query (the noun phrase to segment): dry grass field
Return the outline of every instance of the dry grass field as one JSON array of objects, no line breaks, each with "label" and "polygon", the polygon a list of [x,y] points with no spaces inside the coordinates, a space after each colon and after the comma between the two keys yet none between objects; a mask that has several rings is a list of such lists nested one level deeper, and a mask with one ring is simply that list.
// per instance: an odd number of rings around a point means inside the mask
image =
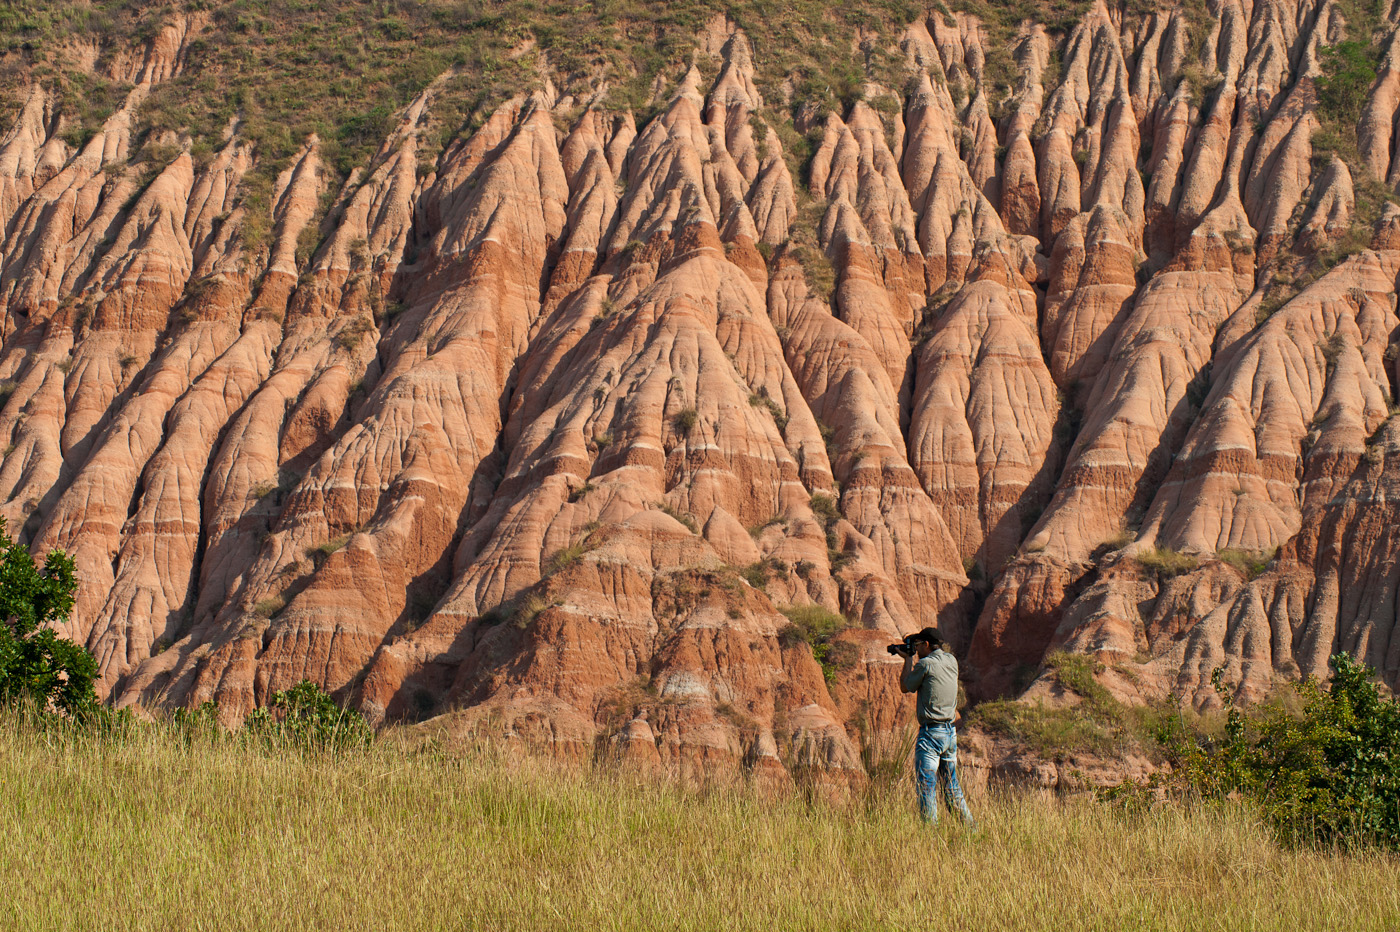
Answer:
[{"label": "dry grass field", "polygon": [[1400,863],[1392,856],[1281,848],[1244,808],[1162,808],[1134,815],[1103,803],[1014,795],[973,797],[980,829],[918,824],[907,785],[832,802],[793,790],[761,792],[740,782],[694,787],[618,771],[502,756],[486,748],[444,749],[388,737],[364,751],[321,756],[150,725],[122,735],[59,734],[13,712],[0,714],[0,926],[10,930],[134,930],[799,929],[1347,929],[1400,929]]}]

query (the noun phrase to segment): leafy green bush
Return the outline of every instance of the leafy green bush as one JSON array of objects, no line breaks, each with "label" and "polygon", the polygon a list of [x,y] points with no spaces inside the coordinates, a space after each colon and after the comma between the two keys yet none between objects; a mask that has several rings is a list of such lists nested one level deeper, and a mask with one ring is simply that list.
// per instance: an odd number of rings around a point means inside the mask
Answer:
[{"label": "leafy green bush", "polygon": [[1056,679],[1062,686],[1078,695],[1086,702],[1116,717],[1123,708],[1095,677],[1106,670],[1104,665],[1091,656],[1063,651],[1055,651],[1048,654],[1045,659],[1046,666],[1052,670]]},{"label": "leafy green bush", "polygon": [[373,740],[373,732],[359,711],[344,708],[313,682],[305,680],[290,689],[274,693],[269,708],[255,709],[244,721],[245,732],[251,737],[260,739],[275,747],[290,747],[306,750],[335,752],[367,746]]},{"label": "leafy green bush", "polygon": [[86,712],[97,704],[93,685],[98,669],[93,656],[83,647],[57,634],[50,625],[65,621],[72,606],[77,583],[72,559],[59,550],[51,550],[41,571],[26,548],[10,539],[0,518],[0,620],[0,702],[27,699],[44,708],[53,708],[71,714]]},{"label": "leafy green bush", "polygon": [[814,514],[823,526],[827,547],[827,553],[830,571],[834,575],[854,559],[854,554],[843,549],[840,535],[837,529],[837,523],[841,517],[838,501],[835,497],[821,493],[814,493],[810,499],[810,506]]},{"label": "leafy green bush", "polygon": [[841,515],[836,501],[832,496],[821,493],[814,493],[810,499],[810,507],[819,520],[828,527],[840,519]]},{"label": "leafy green bush", "polygon": [[1222,798],[1238,795],[1255,804],[1284,840],[1294,843],[1324,843],[1344,846],[1375,845],[1400,851],[1400,700],[1383,698],[1371,678],[1374,671],[1343,653],[1332,657],[1334,675],[1328,687],[1310,678],[1298,688],[1303,702],[1300,714],[1277,702],[1249,715],[1236,707],[1218,669],[1211,679],[1227,708],[1224,736],[1210,741],[1178,727],[1166,742],[1172,750],[1173,772],[1144,783],[1125,783],[1109,792],[1110,797],[1134,799],[1146,792],[1164,791],[1173,797]]}]

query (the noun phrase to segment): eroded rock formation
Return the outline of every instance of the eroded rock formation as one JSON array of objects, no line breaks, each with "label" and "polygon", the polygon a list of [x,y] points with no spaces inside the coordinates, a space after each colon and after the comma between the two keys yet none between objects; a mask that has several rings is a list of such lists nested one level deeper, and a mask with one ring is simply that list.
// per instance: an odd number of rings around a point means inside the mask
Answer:
[{"label": "eroded rock formation", "polygon": [[[37,83],[0,143],[0,302],[3,307],[0,514],[34,549],[72,552],[83,581],[67,633],[98,655],[102,693],[115,705],[217,703],[234,718],[308,677],[384,722],[450,713],[582,755],[605,751],[670,767],[721,759],[779,771],[804,763],[859,769],[859,735],[903,720],[886,641],[935,622],[965,658],[974,694],[1022,689],[1054,648],[1095,653],[1119,694],[1209,701],[1216,666],[1250,699],[1348,649],[1400,684],[1394,486],[1400,479],[1400,427],[1395,408],[1400,209],[1376,196],[1400,179],[1393,126],[1400,89],[1393,43],[1363,111],[1357,163],[1316,151],[1319,50],[1347,32],[1331,3],[1221,0],[1200,23],[1171,8],[1134,20],[1098,2],[1067,35],[1022,24],[1010,88],[988,75],[987,31],[973,16],[930,13],[899,41],[908,80],[825,115],[760,96],[748,39],[727,22],[645,124],[595,98],[561,97],[547,77],[435,153],[437,81],[407,108],[371,163],[341,186],[311,137],[261,201],[242,197],[260,156],[233,124],[213,157],[194,159],[184,138],[161,165],[129,165],[137,109],[152,85],[179,73],[204,21],[185,17],[108,65],[133,89],[80,150],[66,144],[55,104]],[[771,120],[790,109],[813,143],[806,165],[791,161]],[[836,635],[788,620],[833,615],[850,623]]]}]

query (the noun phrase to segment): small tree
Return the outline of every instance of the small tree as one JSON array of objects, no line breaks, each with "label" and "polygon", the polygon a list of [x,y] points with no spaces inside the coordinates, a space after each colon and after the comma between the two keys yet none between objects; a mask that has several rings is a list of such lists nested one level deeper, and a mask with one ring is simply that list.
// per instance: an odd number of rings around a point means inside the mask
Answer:
[{"label": "small tree", "polygon": [[1400,849],[1400,702],[1382,697],[1372,677],[1374,670],[1340,653],[1330,660],[1335,672],[1328,688],[1309,679],[1301,688],[1305,706],[1301,718],[1277,710],[1257,721],[1254,742],[1245,739],[1236,753],[1241,788],[1259,802],[1286,837],[1347,843],[1354,840]]},{"label": "small tree", "polygon": [[0,620],[0,701],[8,702],[26,696],[46,708],[53,707],[71,714],[92,708],[97,703],[93,685],[97,672],[96,660],[85,648],[57,634],[51,626],[65,621],[73,605],[76,582],[73,560],[59,550],[50,551],[41,570],[25,547],[11,540],[0,518]]}]

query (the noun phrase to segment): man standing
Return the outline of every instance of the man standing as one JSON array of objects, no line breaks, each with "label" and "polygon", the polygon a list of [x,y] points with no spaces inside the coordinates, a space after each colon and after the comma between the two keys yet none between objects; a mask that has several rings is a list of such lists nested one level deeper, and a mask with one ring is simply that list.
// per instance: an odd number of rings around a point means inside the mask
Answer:
[{"label": "man standing", "polygon": [[957,740],[953,723],[958,689],[958,662],[946,648],[936,628],[928,627],[905,640],[906,649],[900,652],[905,659],[899,684],[904,693],[917,693],[916,714],[920,726],[914,752],[915,770],[921,816],[928,821],[936,823],[938,819],[936,786],[943,783],[946,804],[970,826],[974,823],[957,778]]}]

